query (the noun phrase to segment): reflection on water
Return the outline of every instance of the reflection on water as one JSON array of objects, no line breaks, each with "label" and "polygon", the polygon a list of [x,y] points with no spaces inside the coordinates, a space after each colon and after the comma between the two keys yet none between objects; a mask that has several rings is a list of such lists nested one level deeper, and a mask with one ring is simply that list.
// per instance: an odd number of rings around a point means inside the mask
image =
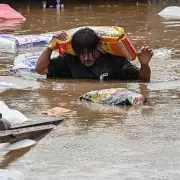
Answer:
[{"label": "reflection on water", "polygon": [[[25,179],[69,179],[158,179],[178,179],[180,173],[179,154],[179,136],[180,132],[179,123],[179,91],[180,87],[179,72],[179,52],[180,46],[179,42],[180,36],[179,26],[180,20],[168,20],[158,17],[157,13],[167,6],[172,5],[180,5],[179,1],[164,1],[150,0],[145,3],[145,1],[127,1],[124,3],[117,1],[107,1],[89,2],[88,4],[69,1],[65,2],[65,8],[58,11],[55,9],[42,9],[41,2],[32,2],[28,4],[12,4],[27,18],[26,22],[17,27],[13,34],[36,34],[87,25],[115,25],[123,27],[136,47],[146,44],[150,45],[153,49],[155,54],[151,62],[152,76],[151,82],[146,84],[136,83],[130,83],[115,81],[105,81],[102,83],[98,81],[88,80],[54,80],[38,79],[37,81],[30,78],[7,77],[9,74],[8,70],[13,66],[13,54],[0,54],[0,75],[6,75],[6,77],[1,76],[0,81],[5,81],[16,84],[24,88],[21,90],[9,90],[0,94],[0,99],[5,101],[7,105],[20,111],[29,116],[32,114],[39,114],[43,111],[58,106],[73,110],[74,113],[70,114],[68,120],[61,124],[58,128],[43,139],[32,149],[9,166],[17,169],[25,174]],[[95,104],[82,103],[77,100],[79,96],[89,91],[113,87],[123,87],[136,90],[144,95],[148,98],[148,104],[141,106],[125,108],[103,106]],[[9,158],[8,161],[3,161],[2,165],[8,166],[10,162]],[[31,51],[37,51],[37,49],[31,49],[19,53],[25,53]]]},{"label": "reflection on water", "polygon": [[0,31],[3,32],[10,32],[10,33],[19,29],[20,29],[21,24],[17,21],[11,20],[0,20]]}]

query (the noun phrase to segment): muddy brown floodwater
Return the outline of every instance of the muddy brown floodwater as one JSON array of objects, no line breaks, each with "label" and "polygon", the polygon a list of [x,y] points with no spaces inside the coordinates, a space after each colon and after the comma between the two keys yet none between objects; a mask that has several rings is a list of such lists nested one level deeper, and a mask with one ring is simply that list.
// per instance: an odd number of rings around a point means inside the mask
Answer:
[{"label": "muddy brown floodwater", "polygon": [[[154,0],[152,4],[148,3],[138,3],[133,2],[125,3],[102,1],[94,2],[87,4],[73,4],[73,1],[65,5],[64,10],[49,9],[43,10],[41,3],[31,4],[32,5],[21,4],[16,6],[28,20],[23,24],[15,26],[14,34],[32,34],[71,28],[79,26],[90,25],[115,25],[123,27],[136,47],[148,44],[153,48],[154,56],[150,64],[152,71],[151,82],[146,84],[138,83],[123,83],[119,81],[104,81],[104,82],[88,80],[34,80],[9,76],[9,69],[13,64],[13,56],[9,54],[1,54],[0,59],[0,81],[16,83],[27,89],[25,90],[12,90],[6,91],[0,94],[0,99],[5,101],[11,107],[17,109],[26,115],[37,114],[46,109],[59,106],[73,110],[73,113],[69,115],[69,119],[60,124],[57,128],[36,144],[36,146],[25,151],[16,152],[11,160],[6,156],[1,162],[1,168],[12,168],[22,172],[25,180],[39,179],[46,180],[57,180],[61,179],[68,180],[86,180],[91,179],[95,180],[110,179],[117,180],[121,179],[125,180],[130,179],[135,180],[160,179],[167,180],[180,179],[180,120],[179,116],[180,112],[180,69],[180,65],[179,61],[180,57],[180,20],[166,20],[155,15],[166,6],[175,5],[180,5],[177,0],[169,3],[159,1],[159,3]],[[111,87],[127,87],[138,91],[147,96],[149,101],[148,105],[129,108],[110,108],[99,105],[91,104],[83,104],[77,101],[78,97],[82,94],[91,90],[102,89]]]}]

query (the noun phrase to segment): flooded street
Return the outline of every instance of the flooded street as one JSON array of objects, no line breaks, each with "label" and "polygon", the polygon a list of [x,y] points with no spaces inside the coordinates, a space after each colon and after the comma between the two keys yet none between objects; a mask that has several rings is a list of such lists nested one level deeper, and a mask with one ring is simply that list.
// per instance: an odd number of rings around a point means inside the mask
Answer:
[{"label": "flooded street", "polygon": [[[6,102],[9,107],[14,108],[20,111],[28,117],[33,114],[39,114],[45,110],[58,106],[74,111],[68,115],[68,119],[61,123],[57,128],[42,139],[32,148],[20,151],[14,152],[12,156],[8,154],[0,158],[0,168],[15,169],[23,173],[25,180],[39,179],[46,180],[57,180],[61,179],[66,180],[97,180],[120,180],[155,180],[178,180],[180,177],[180,120],[179,116],[180,112],[180,62],[180,20],[166,20],[156,15],[165,7],[175,5],[180,6],[180,2],[176,1],[172,1],[168,3],[159,3],[154,0],[152,3],[139,3],[133,2],[125,3],[102,1],[87,4],[68,2],[63,10],[49,9],[42,9],[42,3],[31,4],[27,6],[26,4],[16,5],[18,9],[27,19],[23,24],[16,24],[14,32],[4,31],[3,32],[15,34],[37,34],[73,28],[78,26],[105,25],[111,26],[114,25],[123,27],[134,44],[136,48],[146,44],[152,47],[154,52],[153,58],[150,64],[152,73],[151,79],[151,83],[128,83],[117,81],[105,81],[103,82],[91,80],[52,80],[41,79],[35,80],[31,78],[14,77],[10,76],[9,70],[13,65],[13,59],[14,55],[5,53],[0,53],[0,81],[10,82],[19,85],[23,89],[9,90],[0,93],[0,99]],[[112,108],[95,104],[80,103],[77,98],[88,91],[100,89],[111,88],[124,87],[138,91],[147,97],[148,101],[147,105],[134,107],[116,108]],[[35,48],[30,51],[35,52],[43,48]],[[29,48],[27,51],[19,53],[29,52]]]}]

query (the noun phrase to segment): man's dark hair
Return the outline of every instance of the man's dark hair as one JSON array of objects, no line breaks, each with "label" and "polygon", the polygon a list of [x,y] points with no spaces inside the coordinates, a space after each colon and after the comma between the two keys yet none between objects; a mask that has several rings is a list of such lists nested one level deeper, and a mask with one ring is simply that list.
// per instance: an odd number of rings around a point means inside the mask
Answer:
[{"label": "man's dark hair", "polygon": [[97,50],[98,44],[99,46],[100,39],[97,35],[92,29],[88,28],[83,28],[79,30],[73,35],[72,40],[72,47],[74,51],[77,56],[80,56],[80,54],[85,53],[90,53],[94,54],[95,50]]}]

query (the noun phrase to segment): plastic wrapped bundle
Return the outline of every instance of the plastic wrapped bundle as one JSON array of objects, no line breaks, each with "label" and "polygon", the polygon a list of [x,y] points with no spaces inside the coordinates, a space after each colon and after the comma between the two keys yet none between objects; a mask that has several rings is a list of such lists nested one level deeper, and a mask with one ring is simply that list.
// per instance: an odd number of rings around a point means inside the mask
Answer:
[{"label": "plastic wrapped bundle", "polygon": [[0,169],[0,179],[3,180],[22,180],[23,178],[23,173],[20,172],[15,170]]},{"label": "plastic wrapped bundle", "polygon": [[166,19],[180,19],[180,6],[172,6],[164,8],[161,12],[158,13],[158,15]]},{"label": "plastic wrapped bundle", "polygon": [[137,105],[142,104],[146,102],[146,98],[143,95],[131,90],[123,88],[110,88],[112,89],[107,89],[92,91],[85,94],[79,97],[79,101],[80,100],[88,101],[101,104],[113,105],[118,106],[120,106]]},{"label": "plastic wrapped bundle", "polygon": [[[17,76],[22,76],[27,74],[28,72],[33,73],[39,78],[46,78],[46,75],[39,75],[36,73],[35,72],[35,68],[39,57],[42,52],[36,52],[34,53],[28,53],[17,56],[14,60],[14,65],[10,70],[11,74]],[[52,52],[51,58],[56,57],[59,55],[57,51],[53,51],[53,54]],[[31,75],[32,77],[32,74]]]},{"label": "plastic wrapped bundle", "polygon": [[6,34],[0,34],[0,51],[2,52],[6,52],[13,53],[20,49],[21,48],[25,48],[41,46],[46,46],[50,41],[54,33],[52,31],[51,33],[35,35],[20,35],[18,36]]},{"label": "plastic wrapped bundle", "polygon": [[4,101],[0,101],[0,113],[1,113],[3,118],[7,120],[12,124],[20,123],[23,122],[28,121],[28,118],[23,114],[17,110],[13,109],[11,109],[6,105]]},{"label": "plastic wrapped bundle", "polygon": [[11,73],[16,72],[21,69],[25,69],[29,71],[33,71],[34,72],[37,61],[41,53],[42,52],[37,52],[33,53],[28,53],[17,56],[14,60],[14,65],[10,70]]},{"label": "plastic wrapped bundle", "polygon": [[0,19],[5,20],[17,20],[22,21],[22,22],[26,20],[27,19],[18,12],[12,8],[7,4],[0,4]]},{"label": "plastic wrapped bundle", "polygon": [[4,92],[5,90],[12,89],[21,89],[23,88],[15,84],[9,83],[2,81],[0,81],[0,93]]}]

